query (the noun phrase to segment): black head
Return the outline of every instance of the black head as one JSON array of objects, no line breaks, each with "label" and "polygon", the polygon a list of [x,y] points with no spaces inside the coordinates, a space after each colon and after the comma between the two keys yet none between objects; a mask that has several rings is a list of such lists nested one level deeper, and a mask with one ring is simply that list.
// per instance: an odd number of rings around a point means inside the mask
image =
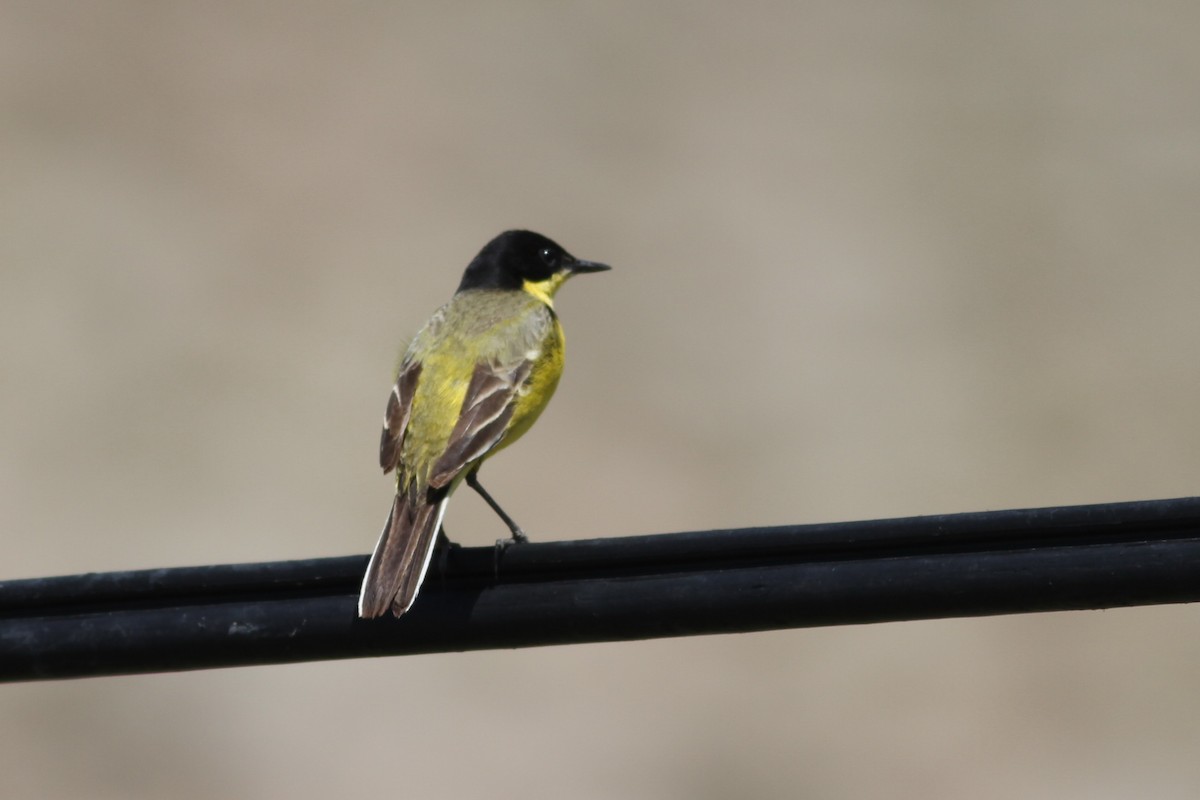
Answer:
[{"label": "black head", "polygon": [[485,246],[466,268],[458,291],[473,289],[522,289],[527,282],[539,284],[560,276],[554,287],[571,274],[607,270],[609,266],[576,259],[555,242],[537,233],[523,230],[511,230],[498,235]]}]

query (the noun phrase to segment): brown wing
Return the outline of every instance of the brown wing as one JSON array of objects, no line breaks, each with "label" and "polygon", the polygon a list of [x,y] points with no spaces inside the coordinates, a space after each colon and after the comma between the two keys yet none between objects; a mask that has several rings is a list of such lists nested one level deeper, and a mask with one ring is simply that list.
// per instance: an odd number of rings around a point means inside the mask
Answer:
[{"label": "brown wing", "polygon": [[517,392],[529,376],[532,366],[531,360],[522,360],[515,367],[484,363],[476,366],[467,390],[459,418],[450,436],[447,448],[434,466],[429,483],[432,488],[439,489],[448,485],[472,462],[480,458],[499,443],[512,416]]},{"label": "brown wing", "polygon": [[421,361],[413,361],[403,365],[388,401],[381,435],[379,458],[381,467],[385,474],[398,467],[405,431],[411,415],[413,399],[422,369]]}]

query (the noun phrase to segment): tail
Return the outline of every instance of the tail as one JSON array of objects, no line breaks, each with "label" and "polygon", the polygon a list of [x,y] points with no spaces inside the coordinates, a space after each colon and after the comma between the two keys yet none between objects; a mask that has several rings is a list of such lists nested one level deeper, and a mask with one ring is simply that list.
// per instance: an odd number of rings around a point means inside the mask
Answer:
[{"label": "tail", "polygon": [[439,498],[424,498],[416,503],[407,502],[404,494],[398,493],[395,498],[389,516],[367,568],[361,588],[358,610],[360,618],[372,618],[382,616],[390,607],[394,615],[399,617],[411,607],[426,574],[434,548],[436,537],[445,509],[448,495],[444,494]]}]

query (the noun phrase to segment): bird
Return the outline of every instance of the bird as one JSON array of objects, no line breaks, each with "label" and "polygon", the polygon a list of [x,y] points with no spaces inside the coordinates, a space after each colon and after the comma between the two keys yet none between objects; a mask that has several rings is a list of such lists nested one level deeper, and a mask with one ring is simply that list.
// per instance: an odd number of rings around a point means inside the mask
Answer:
[{"label": "bird", "polygon": [[556,292],[571,276],[608,270],[608,265],[576,258],[551,239],[529,230],[507,230],[489,241],[470,262],[452,299],[435,312],[403,353],[387,403],[379,448],[379,463],[385,474],[395,471],[396,491],[391,510],[367,567],[358,601],[358,616],[369,619],[391,613],[399,618],[413,606],[440,536],[446,538],[441,523],[451,494],[464,481],[484,499],[510,530],[511,539],[498,541],[497,546],[528,541],[525,533],[479,483],[478,473],[483,462],[522,436],[542,413],[559,383],[564,361],[564,333],[553,304]]}]

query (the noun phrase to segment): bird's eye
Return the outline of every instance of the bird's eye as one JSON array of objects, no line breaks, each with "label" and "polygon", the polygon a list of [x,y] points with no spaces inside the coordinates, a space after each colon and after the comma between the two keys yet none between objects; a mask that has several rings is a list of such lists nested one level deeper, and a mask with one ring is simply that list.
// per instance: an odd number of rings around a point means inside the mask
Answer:
[{"label": "bird's eye", "polygon": [[557,268],[559,264],[559,254],[549,248],[543,248],[539,254],[544,263],[551,268]]}]

